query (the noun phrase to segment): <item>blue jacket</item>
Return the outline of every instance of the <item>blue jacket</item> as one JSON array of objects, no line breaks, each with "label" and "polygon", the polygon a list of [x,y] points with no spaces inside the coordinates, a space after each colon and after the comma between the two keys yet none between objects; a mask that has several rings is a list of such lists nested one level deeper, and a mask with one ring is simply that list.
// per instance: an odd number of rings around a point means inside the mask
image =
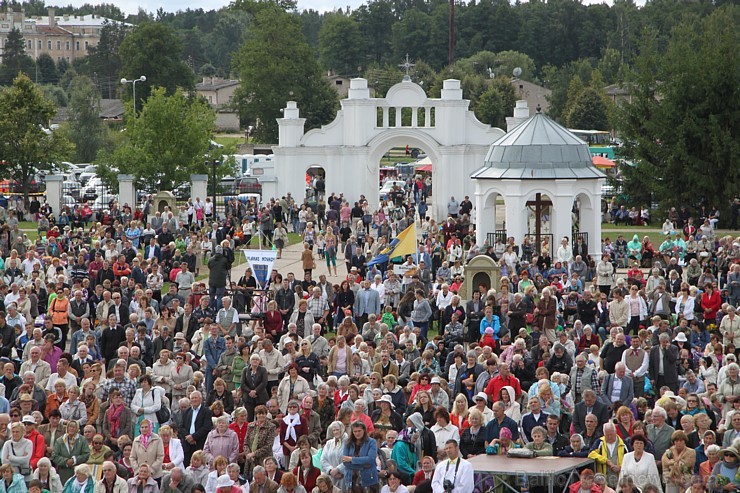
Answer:
[{"label": "blue jacket", "polygon": [[531,430],[536,426],[546,427],[546,421],[548,414],[542,411],[540,412],[539,420],[535,420],[534,416],[531,412],[523,415],[521,421],[522,431],[525,436],[527,442],[532,442],[531,434]]},{"label": "blue jacket", "polygon": [[217,338],[209,337],[204,344],[204,353],[206,357],[208,368],[214,369],[218,366],[218,362],[221,355],[225,350],[225,339],[221,336],[215,337]]},{"label": "blue jacket", "polygon": [[[161,263],[162,257],[161,250],[160,246],[156,245],[155,244],[154,257],[157,258]],[[148,245],[146,246],[145,247],[145,253],[144,258],[147,259],[149,258],[149,254],[151,246],[152,245]]]},{"label": "blue jacket", "polygon": [[0,479],[0,493],[27,493],[28,490],[25,483],[24,478],[21,474],[15,473],[14,472],[12,481],[10,486],[6,488],[5,480]]},{"label": "blue jacket", "polygon": [[480,334],[483,335],[486,328],[491,327],[494,331],[494,339],[497,340],[499,339],[500,327],[500,321],[498,316],[492,314],[492,318],[490,323],[486,317],[483,318],[480,323]]},{"label": "blue jacket", "polygon": [[495,417],[485,426],[486,434],[486,441],[491,442],[495,439],[499,438],[499,434],[502,428],[508,428],[512,434],[512,440],[515,441],[519,439],[519,431],[517,422],[506,415],[500,425]]},{"label": "blue jacket", "polygon": [[351,487],[353,471],[359,471],[362,485],[364,487],[378,485],[378,473],[376,465],[377,453],[377,443],[375,439],[368,437],[362,446],[359,454],[355,454],[354,447],[347,443],[344,445],[342,456],[352,456],[352,461],[344,464],[344,466],[347,471],[345,475],[345,487],[348,491]]}]

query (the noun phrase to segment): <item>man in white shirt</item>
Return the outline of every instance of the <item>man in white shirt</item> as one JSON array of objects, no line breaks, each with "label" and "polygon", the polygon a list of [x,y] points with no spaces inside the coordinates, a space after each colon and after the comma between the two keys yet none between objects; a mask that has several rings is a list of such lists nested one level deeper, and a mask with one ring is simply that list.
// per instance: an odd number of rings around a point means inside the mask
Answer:
[{"label": "man in white shirt", "polygon": [[63,380],[69,389],[72,385],[77,385],[77,381],[74,375],[70,372],[68,370],[70,366],[68,360],[65,358],[60,358],[57,365],[57,373],[52,373],[49,378],[45,389],[48,395],[55,392],[55,385],[58,379]]},{"label": "man in white shirt", "polygon": [[[451,439],[445,443],[445,449],[448,459],[442,461],[437,465],[432,482],[432,488],[434,493],[468,493],[474,490],[474,474],[472,465],[460,456],[458,443],[455,440]],[[444,485],[447,482],[453,486],[452,490],[446,489]]]},{"label": "man in white shirt", "polygon": [[23,271],[26,278],[30,277],[35,265],[41,266],[41,263],[39,259],[35,257],[35,252],[30,251],[26,253],[26,259],[21,263],[21,267]]},{"label": "man in white shirt", "polygon": [[447,283],[441,284],[441,289],[437,295],[436,300],[436,304],[438,309],[443,312],[446,307],[451,304],[454,293],[451,292]]}]

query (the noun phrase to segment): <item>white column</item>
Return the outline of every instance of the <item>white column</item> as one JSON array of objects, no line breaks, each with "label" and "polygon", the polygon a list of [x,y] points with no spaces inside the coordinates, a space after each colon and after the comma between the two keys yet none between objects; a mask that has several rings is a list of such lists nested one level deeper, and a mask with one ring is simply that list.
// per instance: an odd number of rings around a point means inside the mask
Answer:
[{"label": "white column", "polygon": [[123,206],[128,204],[133,210],[136,206],[136,196],[134,184],[134,179],[133,175],[120,174],[118,175],[119,185],[119,204]]},{"label": "white column", "polygon": [[411,108],[412,112],[412,117],[411,126],[414,128],[418,127],[418,112],[419,108],[417,107],[413,107]]},{"label": "white column", "polygon": [[425,127],[431,127],[431,107],[426,107],[424,108],[425,112]]},{"label": "white column", "polygon": [[395,110],[395,127],[399,129],[402,125],[402,108],[400,107],[396,107]]},{"label": "white column", "polygon": [[[601,209],[601,193],[590,196],[592,204],[589,215],[582,215],[581,221],[582,229],[588,232],[588,249],[593,258],[599,258],[601,251],[601,238],[602,232]],[[600,184],[598,186],[600,190]]]},{"label": "white column", "polygon": [[383,107],[382,110],[382,127],[386,129],[389,125],[389,108],[387,107]]},{"label": "white column", "polygon": [[45,179],[46,185],[46,202],[52,207],[52,211],[55,216],[59,215],[61,210],[62,184],[65,176],[59,175],[46,175]]},{"label": "white column", "polygon": [[571,243],[572,229],[572,216],[573,196],[558,196],[552,198],[553,206],[552,219],[553,247],[553,253],[560,245],[563,237],[567,237]]},{"label": "white column", "polygon": [[526,225],[527,217],[525,212],[526,204],[526,197],[505,195],[506,215],[506,225],[507,237],[514,237],[515,243],[520,245],[523,240],[526,229]]},{"label": "white column", "polygon": [[497,229],[496,218],[496,202],[499,194],[493,193],[486,194],[485,192],[478,193],[477,190],[474,197],[476,212],[476,242],[481,249],[487,239],[488,233],[493,233]]},{"label": "white column", "polygon": [[199,197],[201,201],[205,201],[205,199],[208,195],[208,175],[202,174],[190,174],[191,182],[191,198],[195,201]]}]

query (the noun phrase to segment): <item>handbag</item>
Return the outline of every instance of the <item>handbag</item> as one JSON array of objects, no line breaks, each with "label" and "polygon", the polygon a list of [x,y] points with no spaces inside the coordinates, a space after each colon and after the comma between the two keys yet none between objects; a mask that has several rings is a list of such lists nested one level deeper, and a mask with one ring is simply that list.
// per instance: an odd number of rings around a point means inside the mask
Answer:
[{"label": "handbag", "polygon": [[507,457],[516,458],[533,458],[535,455],[534,451],[526,448],[521,448],[519,449],[511,449],[506,453]]},{"label": "handbag", "polygon": [[159,409],[161,410],[156,411],[156,416],[159,423],[160,424],[164,424],[166,423],[170,420],[171,416],[170,409],[163,406]]},{"label": "handbag", "polygon": [[[164,403],[162,403],[159,410],[155,412],[156,417],[159,424],[164,424],[169,421],[171,417],[171,413],[169,408],[164,406]],[[155,390],[153,388],[152,393],[152,400],[154,400],[153,394]]]}]

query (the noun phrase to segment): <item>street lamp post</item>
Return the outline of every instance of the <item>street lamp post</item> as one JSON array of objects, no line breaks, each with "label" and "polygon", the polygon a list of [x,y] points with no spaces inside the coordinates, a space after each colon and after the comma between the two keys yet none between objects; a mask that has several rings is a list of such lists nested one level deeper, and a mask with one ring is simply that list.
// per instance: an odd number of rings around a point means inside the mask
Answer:
[{"label": "street lamp post", "polygon": [[217,208],[217,204],[216,200],[217,192],[217,177],[216,173],[217,167],[221,162],[215,159],[214,160],[205,162],[206,165],[211,164],[212,189],[213,216],[215,220],[217,216],[216,210]]},{"label": "street lamp post", "polygon": [[143,82],[147,81],[146,76],[142,75],[137,79],[131,79],[131,80],[124,78],[121,79],[121,84],[125,84],[130,83],[132,84],[133,99],[134,111],[134,120],[136,117],[136,95],[135,88],[137,82]]}]

